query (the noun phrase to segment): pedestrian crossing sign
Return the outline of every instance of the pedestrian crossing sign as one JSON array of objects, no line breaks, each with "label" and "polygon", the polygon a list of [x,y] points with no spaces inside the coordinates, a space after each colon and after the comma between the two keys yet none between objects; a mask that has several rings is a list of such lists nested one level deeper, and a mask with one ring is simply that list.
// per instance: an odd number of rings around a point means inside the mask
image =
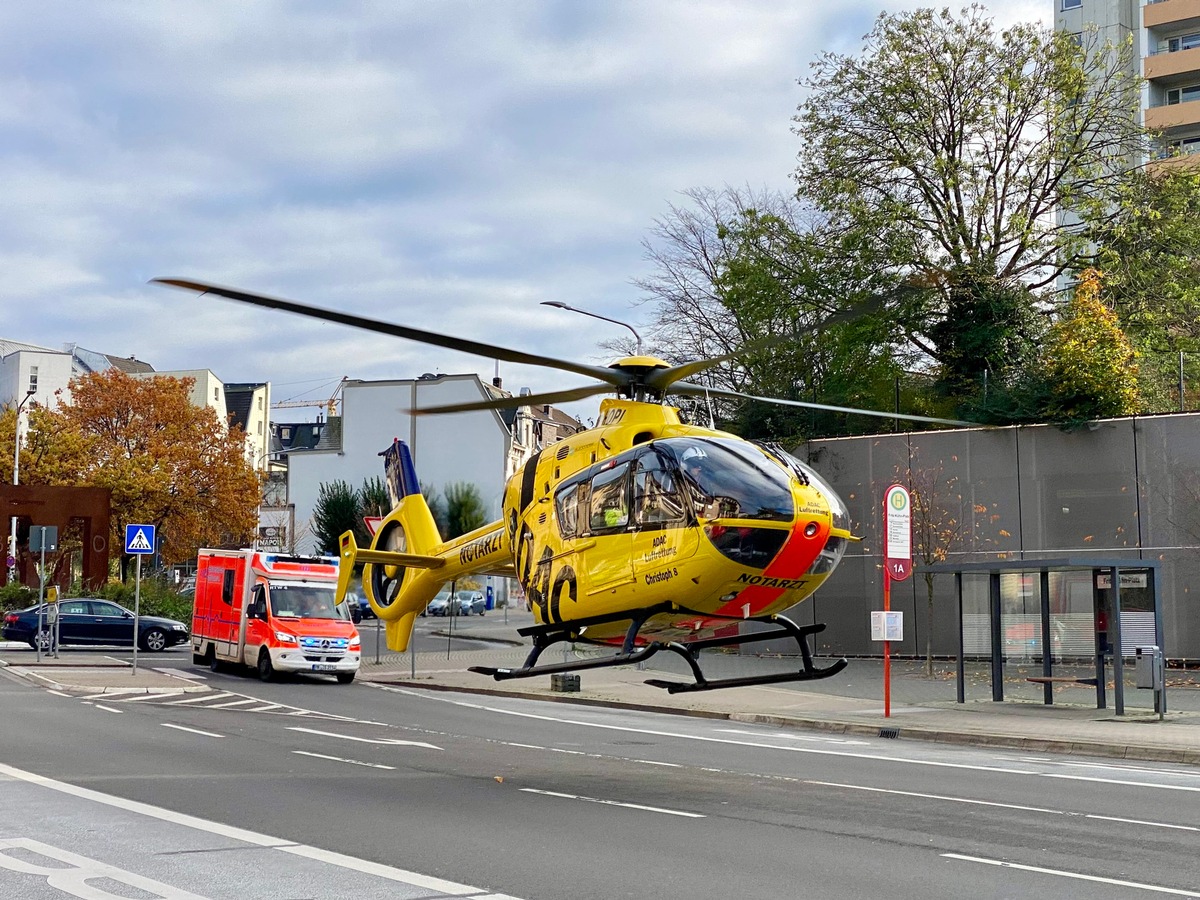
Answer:
[{"label": "pedestrian crossing sign", "polygon": [[125,534],[125,552],[131,554],[154,554],[155,542],[155,526],[143,524],[126,525]]}]

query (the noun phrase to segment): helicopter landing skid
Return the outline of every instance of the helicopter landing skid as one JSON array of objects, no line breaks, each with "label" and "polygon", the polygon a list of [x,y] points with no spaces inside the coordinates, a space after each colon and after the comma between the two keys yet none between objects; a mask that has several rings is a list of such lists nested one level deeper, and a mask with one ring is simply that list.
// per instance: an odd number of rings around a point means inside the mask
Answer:
[{"label": "helicopter landing skid", "polygon": [[[670,607],[656,607],[640,611],[632,620],[620,651],[613,656],[540,665],[536,662],[543,650],[555,643],[567,641],[586,641],[579,634],[580,621],[573,622],[569,629],[562,626],[537,626],[519,631],[533,637],[533,648],[522,667],[514,669],[477,666],[470,667],[468,671],[491,676],[497,681],[640,663],[664,650],[675,653],[685,659],[692,671],[694,682],[677,682],[648,678],[646,685],[663,688],[670,693],[706,691],[724,688],[821,679],[835,675],[847,666],[847,660],[842,658],[825,667],[816,667],[806,638],[825,629],[825,623],[800,626],[778,614],[767,618],[734,621],[756,621],[780,626],[771,630],[753,634],[715,637],[686,642],[651,642],[638,648],[635,643],[638,632],[646,619]],[[800,671],[711,680],[705,678],[697,658],[699,650],[736,644],[756,643],[780,638],[794,638],[800,650],[802,663]]]},{"label": "helicopter landing skid", "polygon": [[[695,692],[735,687],[815,680],[831,677],[846,668],[848,661],[843,657],[824,667],[816,667],[806,638],[827,628],[824,623],[800,626],[779,614],[765,618],[748,620],[780,626],[772,630],[746,635],[735,635],[696,640],[684,643],[672,642],[664,647],[684,658],[691,668],[694,682],[680,682],[649,678],[645,684],[666,689],[668,693]],[[715,647],[762,642],[780,638],[791,638],[796,641],[801,655],[801,668],[797,671],[712,680],[705,679],[698,660],[698,655],[701,650]]]}]

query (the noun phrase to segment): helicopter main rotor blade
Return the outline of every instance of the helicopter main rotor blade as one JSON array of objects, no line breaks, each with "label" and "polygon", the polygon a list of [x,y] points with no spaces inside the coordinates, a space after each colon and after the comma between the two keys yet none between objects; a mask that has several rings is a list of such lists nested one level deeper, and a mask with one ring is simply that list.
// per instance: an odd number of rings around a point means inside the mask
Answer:
[{"label": "helicopter main rotor blade", "polygon": [[[745,357],[749,352],[756,352],[791,342],[794,338],[789,334],[775,334],[753,339],[740,346],[737,350],[714,357],[693,361],[648,373],[645,378],[646,386],[660,392],[667,392],[671,386],[722,362]],[[848,324],[880,310],[889,296],[875,296],[859,302],[849,308],[831,314],[813,327],[814,332],[836,324]]]},{"label": "helicopter main rotor blade", "polygon": [[550,405],[578,400],[604,393],[610,393],[612,389],[606,385],[595,385],[560,391],[499,398],[455,404],[406,410],[412,415],[429,415],[492,409],[518,408],[525,406]]},{"label": "helicopter main rotor blade", "polygon": [[575,363],[509,349],[497,346],[394,324],[342,312],[192,280],[169,278],[154,278],[151,282],[193,291],[202,294],[213,294],[224,298],[267,308],[275,309],[397,337],[508,362],[554,368],[594,378],[612,386],[624,386],[628,380],[627,375],[608,368]]},{"label": "helicopter main rotor blade", "polygon": [[730,390],[679,382],[670,387],[670,392],[690,396],[714,396],[732,399],[748,400],[834,412],[847,413],[884,418],[963,427],[979,427],[978,423],[958,420],[840,406],[803,401],[798,401],[751,395]]}]

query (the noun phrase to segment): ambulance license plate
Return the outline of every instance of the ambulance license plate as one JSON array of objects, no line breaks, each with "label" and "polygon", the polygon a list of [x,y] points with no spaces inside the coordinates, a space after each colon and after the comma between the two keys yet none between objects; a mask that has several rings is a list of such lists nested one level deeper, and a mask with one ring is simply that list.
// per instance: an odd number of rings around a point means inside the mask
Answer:
[{"label": "ambulance license plate", "polygon": [[312,664],[312,671],[332,671],[336,670],[337,666],[330,664]]}]

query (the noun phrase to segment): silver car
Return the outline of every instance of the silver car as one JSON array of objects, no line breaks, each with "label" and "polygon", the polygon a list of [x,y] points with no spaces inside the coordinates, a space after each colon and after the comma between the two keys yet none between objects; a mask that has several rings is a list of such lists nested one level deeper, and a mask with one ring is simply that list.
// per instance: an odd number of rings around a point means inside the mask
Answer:
[{"label": "silver car", "polygon": [[451,596],[449,590],[440,592],[428,603],[424,614],[432,616],[445,616],[449,614]]}]

